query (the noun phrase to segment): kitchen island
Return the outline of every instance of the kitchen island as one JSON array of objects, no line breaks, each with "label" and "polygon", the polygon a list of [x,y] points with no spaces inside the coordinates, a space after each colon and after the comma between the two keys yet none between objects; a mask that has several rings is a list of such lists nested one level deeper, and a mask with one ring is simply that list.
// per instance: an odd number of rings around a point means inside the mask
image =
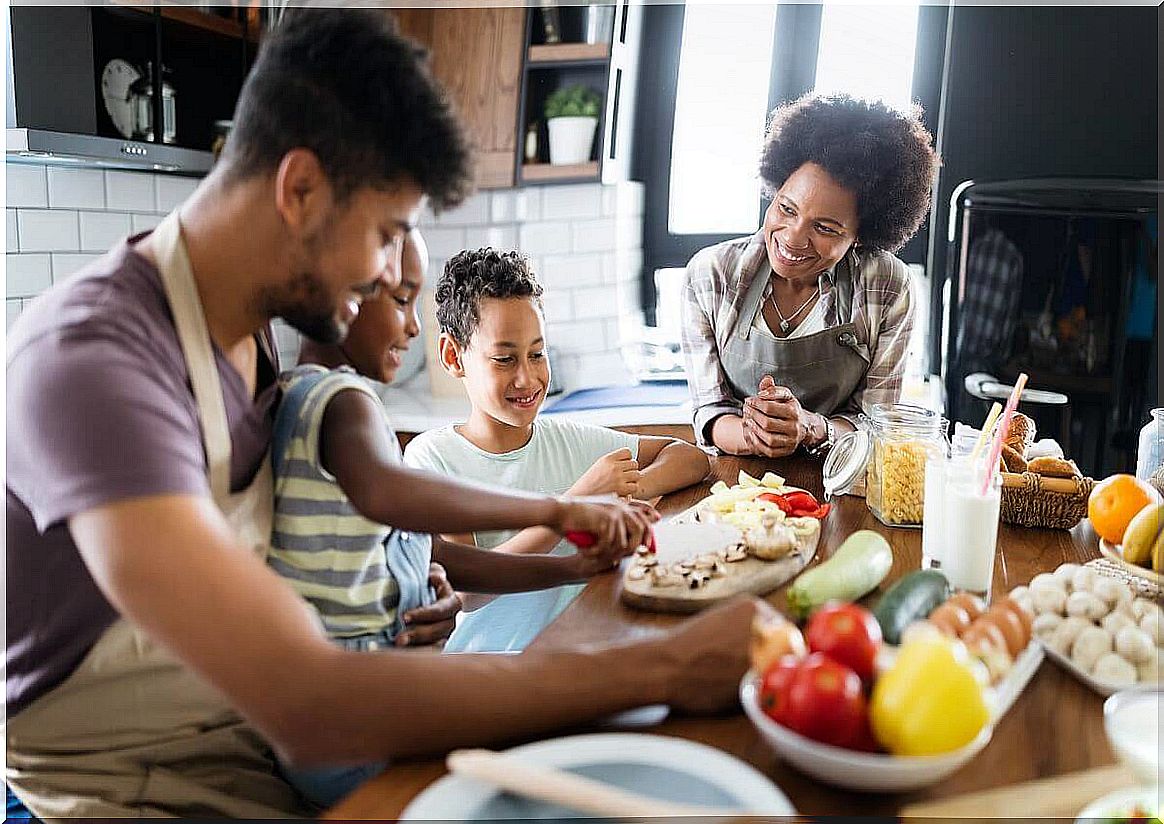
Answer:
[{"label": "kitchen island", "polygon": [[[797,772],[777,758],[740,710],[727,717],[670,717],[656,726],[629,731],[681,737],[719,748],[754,766],[779,786],[800,813],[818,815],[893,815],[912,804],[1115,764],[1115,758],[1103,732],[1102,698],[1054,663],[1045,659],[1025,690],[995,728],[992,741],[968,765],[935,786],[907,794],[865,794],[833,788]],[[576,600],[534,643],[541,648],[559,648],[580,644],[629,640],[665,631],[682,618],[633,610],[619,601],[619,575],[607,574],[594,579]],[[1081,564],[1098,557],[1097,539],[1086,521],[1071,531],[1030,529],[1001,525],[992,591],[1000,594],[1066,562]],[[446,772],[441,759],[396,764],[333,808],[329,819],[396,818],[419,792]],[[888,577],[865,602],[872,602],[897,578],[921,566],[921,530],[888,528],[874,518],[861,498],[846,496],[838,500],[823,525],[817,560],[828,558],[848,535],[859,529],[871,529],[883,534],[892,546],[895,561]],[[667,496],[658,505],[665,516],[679,513],[704,497],[715,480],[734,483],[741,468],[757,477],[770,470],[784,476],[788,483],[821,495],[820,463],[799,455],[781,460],[719,458],[706,482]],[[785,586],[767,596],[784,613]],[[564,734],[593,731],[591,726]],[[1016,808],[1011,815],[1022,816],[1024,811]],[[618,731],[605,724],[603,731]]]}]

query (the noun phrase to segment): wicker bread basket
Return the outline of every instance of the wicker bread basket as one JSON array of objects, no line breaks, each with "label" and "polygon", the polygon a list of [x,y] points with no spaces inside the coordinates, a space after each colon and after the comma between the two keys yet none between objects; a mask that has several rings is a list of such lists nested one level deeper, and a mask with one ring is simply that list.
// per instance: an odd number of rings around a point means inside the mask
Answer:
[{"label": "wicker bread basket", "polygon": [[1070,529],[1079,523],[1087,514],[1088,497],[1096,481],[1087,477],[1053,478],[1030,472],[1020,474],[1003,472],[1000,519],[1006,523],[1028,527]]}]

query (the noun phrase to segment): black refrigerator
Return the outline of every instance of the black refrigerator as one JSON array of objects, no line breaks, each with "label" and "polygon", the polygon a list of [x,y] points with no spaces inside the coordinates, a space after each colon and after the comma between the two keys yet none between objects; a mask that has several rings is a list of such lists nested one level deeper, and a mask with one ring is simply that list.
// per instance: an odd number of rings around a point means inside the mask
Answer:
[{"label": "black refrigerator", "polygon": [[966,181],[954,190],[951,200],[947,278],[939,297],[942,322],[941,365],[951,419],[979,424],[990,405],[978,388],[984,374],[996,378],[999,385],[1012,384],[1021,371],[1029,375],[1029,388],[1043,391],[1042,403],[1024,401],[1019,409],[1037,420],[1040,436],[1055,437],[1086,473],[1096,477],[1134,469],[1137,434],[1152,408],[1159,406],[1159,206],[1164,194],[1164,181],[1081,178],[1042,178],[986,182]]}]

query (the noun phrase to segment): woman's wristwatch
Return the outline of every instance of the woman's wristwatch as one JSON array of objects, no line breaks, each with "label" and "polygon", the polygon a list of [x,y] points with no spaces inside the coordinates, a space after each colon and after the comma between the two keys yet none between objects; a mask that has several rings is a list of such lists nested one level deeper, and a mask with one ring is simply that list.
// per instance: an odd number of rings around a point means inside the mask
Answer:
[{"label": "woman's wristwatch", "polygon": [[826,416],[820,415],[824,425],[824,435],[823,439],[814,445],[805,447],[805,452],[810,456],[815,457],[820,456],[828,452],[834,446],[836,438],[836,431],[833,422]]}]

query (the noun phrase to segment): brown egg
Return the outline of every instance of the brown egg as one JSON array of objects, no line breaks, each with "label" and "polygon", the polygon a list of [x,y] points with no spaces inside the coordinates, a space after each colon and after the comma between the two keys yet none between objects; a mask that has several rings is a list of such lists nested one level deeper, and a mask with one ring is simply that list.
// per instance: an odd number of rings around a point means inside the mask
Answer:
[{"label": "brown egg", "polygon": [[946,603],[952,603],[961,606],[968,614],[971,622],[975,620],[985,612],[986,606],[982,599],[970,593],[962,592],[954,595],[949,598]]},{"label": "brown egg", "polygon": [[970,616],[964,608],[948,601],[932,612],[927,619],[936,626],[946,635],[956,638],[960,636],[971,624]]},{"label": "brown egg", "polygon": [[1016,657],[1025,648],[1025,630],[1020,620],[1011,610],[999,603],[991,606],[980,620],[987,620],[994,624],[1001,631],[1006,643],[1006,648],[1012,657]]},{"label": "brown egg", "polygon": [[1033,618],[1014,600],[1008,597],[1004,597],[995,604],[1004,608],[1014,614],[1021,624],[1023,631],[1023,649],[1031,639],[1032,631]]},{"label": "brown egg", "polygon": [[1001,630],[994,622],[984,617],[973,623],[961,638],[964,643],[972,652],[979,650],[996,650],[1008,653],[1008,646]]}]

